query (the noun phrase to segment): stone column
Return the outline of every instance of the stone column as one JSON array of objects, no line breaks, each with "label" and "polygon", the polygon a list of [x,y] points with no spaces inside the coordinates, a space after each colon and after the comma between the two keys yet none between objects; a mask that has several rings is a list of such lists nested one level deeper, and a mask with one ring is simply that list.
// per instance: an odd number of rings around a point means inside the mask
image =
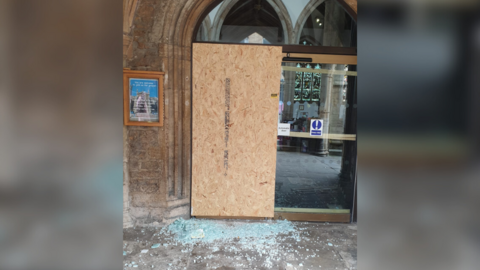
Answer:
[{"label": "stone column", "polygon": [[[292,71],[285,71],[284,74],[284,79],[285,83],[283,86],[284,92],[284,96],[283,100],[284,104],[284,109],[282,113],[282,120],[289,120],[293,118],[293,110],[295,86],[295,76],[296,72]],[[285,63],[285,66],[295,66],[295,63]],[[291,105],[289,106],[287,105],[288,101],[290,101]]]},{"label": "stone column", "polygon": [[[127,59],[133,57],[133,40],[131,31],[134,17],[138,4],[138,0],[124,0],[123,3],[123,68],[127,68]],[[129,172],[129,149],[127,140],[128,136],[128,128],[125,126],[123,126],[123,193],[123,227],[126,228],[134,226],[134,222],[130,214],[130,200],[129,185],[130,181]]]},{"label": "stone column", "polygon": [[[330,118],[330,111],[332,95],[333,81],[333,74],[322,74],[321,89],[320,95],[319,118],[323,120],[323,134],[329,134]],[[329,152],[328,151],[328,140],[322,139],[320,144],[320,148],[316,154],[323,156],[327,156]],[[331,70],[335,69],[336,64],[329,64],[327,65],[322,65],[322,69],[326,69]]]},{"label": "stone column", "polygon": [[[353,194],[355,191],[354,183],[357,163],[356,157],[357,157],[357,141],[344,141],[343,148],[343,152],[341,170],[339,175],[340,177],[340,185],[344,193],[347,205],[351,205],[353,202]],[[356,77],[350,76],[352,77],[348,77],[348,85],[345,120],[344,134],[355,134],[357,129],[356,123],[357,119],[356,115],[357,111],[357,107]],[[351,66],[348,70],[355,71],[357,67]]]},{"label": "stone column", "polygon": [[[332,109],[339,110],[341,101],[343,101],[332,97],[337,97],[341,95],[342,88],[335,85],[334,80],[334,76],[330,74],[322,74],[322,83],[320,97],[319,117],[323,120],[323,133],[328,134],[331,130],[330,128],[332,123],[336,126],[336,119],[330,119]],[[344,20],[345,12],[340,5],[333,0],[327,0],[325,3],[325,17],[323,35],[323,46],[336,46],[338,47],[343,46],[341,38],[341,35],[344,29]],[[322,140],[317,154],[321,156],[326,156],[329,152],[329,140]],[[343,70],[343,65],[329,64],[321,66],[323,69],[336,70]],[[333,125],[331,129],[336,130]]]},{"label": "stone column", "polygon": [[129,149],[127,140],[128,136],[128,130],[126,126],[123,126],[123,150],[124,148],[123,157],[123,227],[126,228],[134,226],[134,222],[129,213],[130,209],[129,184],[130,180],[129,173],[128,159],[129,155]]}]

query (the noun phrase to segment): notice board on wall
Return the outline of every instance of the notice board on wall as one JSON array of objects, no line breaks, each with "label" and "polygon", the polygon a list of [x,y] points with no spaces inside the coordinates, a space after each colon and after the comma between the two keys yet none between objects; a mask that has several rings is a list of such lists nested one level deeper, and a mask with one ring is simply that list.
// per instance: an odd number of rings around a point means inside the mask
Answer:
[{"label": "notice board on wall", "polygon": [[274,210],[276,155],[279,94],[281,73],[282,51],[281,46],[238,45],[194,43],[192,51],[192,193],[192,216],[249,217],[274,217]]}]

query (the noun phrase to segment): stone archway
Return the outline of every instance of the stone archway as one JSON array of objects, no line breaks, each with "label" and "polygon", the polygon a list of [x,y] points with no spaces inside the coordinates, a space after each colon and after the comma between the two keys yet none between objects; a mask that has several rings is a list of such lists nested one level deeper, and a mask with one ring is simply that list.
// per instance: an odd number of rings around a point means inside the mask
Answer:
[{"label": "stone archway", "polygon": [[[165,71],[164,92],[164,127],[138,127],[132,126],[124,127],[124,216],[130,214],[132,221],[126,226],[152,224],[172,221],[179,217],[190,218],[191,152],[191,65],[192,61],[191,48],[196,27],[208,15],[204,12],[218,0],[128,0],[123,3],[129,3],[126,13],[129,21],[124,27],[124,67],[134,70]],[[285,19],[286,29],[291,29],[290,18],[283,5],[278,5]],[[287,35],[291,40],[293,35]]]},{"label": "stone archway", "polygon": [[294,35],[292,42],[294,44],[299,44],[300,40],[301,34],[302,29],[306,21],[314,10],[326,0],[310,0],[310,2],[308,3],[300,14],[297,20],[295,27],[293,31],[293,37]]},{"label": "stone archway", "polygon": [[[302,29],[306,21],[315,9],[326,0],[310,0],[310,2],[308,3],[300,14],[297,20],[293,31],[292,44],[299,44],[301,36]],[[351,15],[357,13],[357,0],[336,0],[339,4],[343,6],[347,13]]]},{"label": "stone archway", "polygon": [[[207,16],[203,21],[198,31],[201,35],[200,40],[203,41],[209,41],[210,39],[211,25],[211,21],[209,16]],[[197,36],[197,41],[199,41],[198,38],[198,33]]]},{"label": "stone archway", "polygon": [[[224,21],[227,16],[235,4],[241,0],[224,0],[218,10],[212,23],[210,41],[219,41],[222,27]],[[266,0],[274,9],[279,17],[282,24],[283,31],[285,43],[288,44],[290,43],[293,36],[293,27],[290,16],[285,6],[281,0]]]}]

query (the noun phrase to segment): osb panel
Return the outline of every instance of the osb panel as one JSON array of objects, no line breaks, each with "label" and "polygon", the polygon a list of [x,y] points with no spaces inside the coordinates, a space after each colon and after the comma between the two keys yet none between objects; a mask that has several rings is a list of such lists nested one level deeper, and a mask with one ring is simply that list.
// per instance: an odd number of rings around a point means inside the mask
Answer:
[{"label": "osb panel", "polygon": [[274,217],[274,202],[278,107],[278,98],[272,98],[272,94],[279,94],[280,84],[282,51],[281,47],[268,46],[215,44],[194,44],[193,45],[192,118],[192,216]]}]

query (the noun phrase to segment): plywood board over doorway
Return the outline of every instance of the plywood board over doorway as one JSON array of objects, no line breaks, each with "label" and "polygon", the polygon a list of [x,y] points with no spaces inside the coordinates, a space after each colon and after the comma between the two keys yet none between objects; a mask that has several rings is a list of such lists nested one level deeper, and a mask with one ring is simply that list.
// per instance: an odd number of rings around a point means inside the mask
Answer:
[{"label": "plywood board over doorway", "polygon": [[193,45],[192,110],[192,216],[252,217],[274,217],[275,175],[279,92],[281,73],[282,48],[278,46],[268,46],[194,43]]}]

